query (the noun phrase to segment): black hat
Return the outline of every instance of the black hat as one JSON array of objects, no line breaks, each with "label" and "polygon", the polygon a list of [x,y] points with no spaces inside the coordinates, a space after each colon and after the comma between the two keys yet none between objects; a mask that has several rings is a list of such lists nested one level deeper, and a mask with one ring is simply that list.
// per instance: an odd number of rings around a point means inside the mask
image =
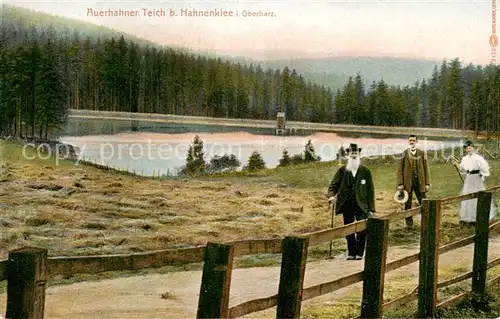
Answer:
[{"label": "black hat", "polygon": [[352,152],[356,152],[360,153],[362,149],[357,147],[359,146],[358,145],[353,143],[350,143],[349,148],[348,147],[345,151],[348,153]]},{"label": "black hat", "polygon": [[473,141],[468,140],[464,143],[463,147],[466,148],[470,146],[474,146],[475,145],[471,142]]}]

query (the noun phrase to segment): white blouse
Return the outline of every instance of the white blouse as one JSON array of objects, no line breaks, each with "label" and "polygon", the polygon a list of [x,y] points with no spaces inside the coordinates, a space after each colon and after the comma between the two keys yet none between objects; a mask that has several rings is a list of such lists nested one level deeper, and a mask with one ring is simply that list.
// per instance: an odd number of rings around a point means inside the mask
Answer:
[{"label": "white blouse", "polygon": [[462,174],[466,174],[467,171],[479,170],[481,175],[486,177],[491,175],[490,174],[490,170],[489,165],[486,161],[481,155],[474,153],[473,154],[464,156],[461,161],[460,166],[460,170]]}]

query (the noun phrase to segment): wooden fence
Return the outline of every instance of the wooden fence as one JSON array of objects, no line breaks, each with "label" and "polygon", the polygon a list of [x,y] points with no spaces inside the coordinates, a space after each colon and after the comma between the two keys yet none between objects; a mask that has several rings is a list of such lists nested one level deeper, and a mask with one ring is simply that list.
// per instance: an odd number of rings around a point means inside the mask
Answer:
[{"label": "wooden fence", "polygon": [[[500,283],[500,276],[486,282],[486,270],[500,264],[500,258],[488,262],[487,258],[489,230],[500,228],[500,222],[489,225],[489,209],[492,197],[491,192],[500,190],[500,185],[481,192],[436,200],[426,199],[421,207],[376,217],[339,227],[301,235],[275,239],[249,240],[221,243],[209,243],[205,246],[199,246],[180,249],[170,249],[144,253],[95,256],[49,257],[46,249],[35,247],[25,247],[9,252],[9,258],[0,262],[0,281],[7,280],[7,301],[6,318],[43,318],[44,314],[46,281],[48,277],[69,276],[80,273],[96,273],[160,267],[177,262],[191,263],[204,261],[197,318],[235,318],[277,306],[277,318],[299,318],[301,302],[363,281],[362,318],[381,318],[383,308],[391,307],[397,303],[418,299],[418,314],[421,319],[434,316],[438,307],[452,306],[469,296],[480,306],[484,304],[485,286]],[[303,286],[308,247],[343,237],[367,229],[367,243],[364,270],[332,281],[305,288]],[[229,308],[229,297],[233,257],[263,253],[282,253],[282,259],[279,288],[275,295],[245,302]],[[441,206],[445,203],[478,197],[476,235],[439,247],[439,237]],[[386,264],[389,222],[422,214],[420,252]],[[420,260],[419,277],[419,289],[387,303],[383,303],[383,293],[385,273],[408,265]],[[440,283],[437,282],[438,255],[474,243],[474,256],[473,271]],[[472,277],[472,290],[437,304],[437,289],[452,285]]]}]

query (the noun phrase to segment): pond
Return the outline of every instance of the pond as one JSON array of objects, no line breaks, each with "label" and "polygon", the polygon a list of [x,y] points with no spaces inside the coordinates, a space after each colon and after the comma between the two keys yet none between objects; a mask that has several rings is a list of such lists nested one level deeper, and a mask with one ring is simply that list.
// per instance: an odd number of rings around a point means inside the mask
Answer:
[{"label": "pond", "polygon": [[[273,168],[277,166],[285,148],[291,156],[302,153],[308,140],[311,140],[317,155],[321,157],[321,161],[327,161],[334,160],[339,149],[342,145],[346,147],[349,143],[357,143],[362,149],[361,157],[398,154],[408,147],[407,140],[402,138],[345,137],[332,133],[318,133],[307,136],[280,136],[253,134],[246,132],[204,133],[170,133],[129,132],[110,135],[61,136],[60,141],[66,143],[71,144],[79,148],[82,159],[104,165],[148,176],[157,175],[176,175],[178,171],[185,163],[188,150],[196,134],[200,137],[204,144],[205,159],[207,163],[214,155],[234,154],[240,161],[242,166],[247,164],[249,156],[256,150],[261,154],[268,168]],[[462,141],[444,141],[421,139],[417,146],[422,149],[432,150],[460,146]]]}]

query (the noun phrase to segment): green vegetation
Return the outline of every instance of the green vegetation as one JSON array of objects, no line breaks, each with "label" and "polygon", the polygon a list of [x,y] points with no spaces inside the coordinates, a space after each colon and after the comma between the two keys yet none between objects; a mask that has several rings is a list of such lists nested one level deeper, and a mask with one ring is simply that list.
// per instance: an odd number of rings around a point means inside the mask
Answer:
[{"label": "green vegetation", "polygon": [[204,173],[206,168],[206,164],[204,158],[203,143],[197,134],[193,141],[188,150],[186,160],[186,164],[185,168],[182,168],[180,173],[185,175],[192,176],[199,175]]},{"label": "green vegetation", "polygon": [[144,45],[159,46],[152,42],[129,34],[126,34],[121,31],[79,20],[28,9],[5,4],[1,5],[3,17],[2,24],[7,30],[12,27],[9,24],[20,26],[23,30],[28,30],[34,27],[44,30],[48,30],[60,34],[64,36],[68,36],[72,34],[76,31],[83,37],[106,38],[125,36],[126,39]]},{"label": "green vegetation", "polygon": [[207,172],[209,173],[213,173],[223,171],[232,171],[239,167],[241,164],[234,154],[229,155],[225,154],[221,156],[215,155],[215,156],[211,158],[210,162],[207,166]]},{"label": "green vegetation", "polygon": [[[0,120],[2,133],[20,136],[49,135],[51,131],[61,123],[67,108],[109,111],[119,111],[220,117],[269,119],[274,117],[277,111],[288,108],[289,118],[310,118],[318,122],[327,117],[332,101],[332,93],[327,89],[308,82],[293,70],[287,69],[282,71],[242,65],[189,53],[175,49],[150,46],[118,36],[81,34],[76,28],[71,32],[63,31],[58,27],[39,26],[37,20],[31,21],[22,18],[22,13],[29,10],[5,6],[0,43],[0,81],[2,94],[0,102]],[[52,70],[46,80],[44,75],[48,69]]]},{"label": "green vegetation", "polygon": [[285,148],[282,152],[282,156],[279,161],[279,163],[277,167],[284,167],[289,166],[292,162],[291,163],[291,158],[289,155],[288,151]]},{"label": "green vegetation", "polygon": [[333,58],[314,58],[273,60],[262,62],[262,66],[281,69],[287,66],[296,70],[312,81],[321,85],[326,85],[334,90],[341,89],[348,80],[350,76],[360,73],[363,77],[366,83],[378,82],[382,77],[387,84],[406,86],[414,84],[416,80],[426,78],[432,71],[434,66],[441,62],[436,60],[426,60],[408,59],[384,57],[337,57]]},{"label": "green vegetation", "polygon": [[469,65],[464,67],[458,59],[435,66],[432,74],[411,86],[392,86],[382,79],[368,84],[361,74],[352,75],[342,89],[333,92],[329,88],[309,81],[290,66],[279,69],[264,68],[259,65],[224,61],[220,58],[210,58],[181,50],[148,45],[135,39],[111,32],[99,34],[84,29],[80,32],[76,27],[61,27],[63,19],[55,19],[52,25],[47,24],[52,17],[5,5],[0,42],[0,81],[2,94],[0,100],[0,120],[2,133],[20,136],[48,136],[64,121],[67,108],[113,111],[120,111],[237,118],[274,119],[277,111],[286,111],[287,120],[335,123],[350,123],[364,125],[409,126],[467,129],[492,133],[500,131],[500,93],[493,88],[500,86],[500,66],[490,65],[485,67]]},{"label": "green vegetation", "polygon": [[[180,176],[187,176],[192,177],[210,174],[227,173],[234,172],[241,164],[234,154],[219,156],[214,156],[208,164],[204,158],[203,142],[199,136],[195,135],[193,141],[188,150],[186,160],[186,164],[179,172]],[[304,147],[303,153],[293,155],[291,158],[286,150],[283,151],[283,156],[280,160],[278,167],[283,167],[291,165],[297,165],[305,163],[318,162],[322,159],[316,153],[311,140],[308,140]],[[247,164],[242,169],[243,172],[254,172],[266,169],[266,164],[262,156],[258,151],[254,151],[250,156]]]},{"label": "green vegetation", "polygon": [[214,156],[208,164],[205,160],[205,156],[203,148],[203,142],[199,136],[195,135],[193,141],[188,150],[186,158],[186,165],[182,167],[179,173],[180,176],[187,176],[191,177],[222,172],[228,172],[233,171],[241,165],[240,161],[232,153],[231,155],[225,154],[222,156]]},{"label": "green vegetation", "polygon": [[305,163],[319,162],[322,159],[317,155],[316,155],[314,147],[311,141],[309,139],[304,148],[305,148],[303,152],[304,153],[292,155],[291,157],[286,149],[283,150],[281,159],[279,161],[278,168],[293,165],[297,165]]},{"label": "green vegetation", "polygon": [[318,155],[316,155],[314,147],[311,141],[312,140],[308,140],[307,144],[305,145],[304,156],[303,158],[306,163],[318,161],[322,160],[321,159]]},{"label": "green vegetation", "polygon": [[243,171],[255,171],[265,169],[265,162],[262,157],[260,153],[258,151],[254,151],[250,156],[248,160],[248,164],[243,167]]}]

